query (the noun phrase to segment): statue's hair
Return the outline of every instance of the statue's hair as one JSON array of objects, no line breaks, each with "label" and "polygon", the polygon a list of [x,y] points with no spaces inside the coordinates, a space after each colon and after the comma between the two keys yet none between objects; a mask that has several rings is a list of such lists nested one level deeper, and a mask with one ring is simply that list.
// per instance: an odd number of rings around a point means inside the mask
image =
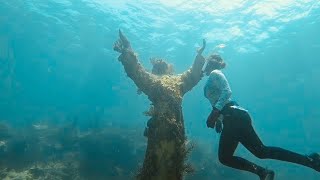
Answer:
[{"label": "statue's hair", "polygon": [[173,69],[173,65],[166,62],[164,59],[160,58],[151,58],[150,61],[153,66],[152,71],[153,74],[158,75],[173,74],[174,70]]}]

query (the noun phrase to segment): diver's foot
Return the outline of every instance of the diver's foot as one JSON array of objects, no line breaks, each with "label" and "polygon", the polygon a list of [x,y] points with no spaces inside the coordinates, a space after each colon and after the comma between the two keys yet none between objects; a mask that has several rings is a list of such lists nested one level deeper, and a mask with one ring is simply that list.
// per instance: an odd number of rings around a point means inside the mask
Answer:
[{"label": "diver's foot", "polygon": [[260,180],[274,180],[275,173],[273,172],[275,171],[269,170],[265,169],[267,170],[264,170],[264,171],[260,177]]},{"label": "diver's foot", "polygon": [[313,153],[309,155],[308,156],[309,160],[310,159],[312,166],[313,169],[319,172],[320,172],[320,154],[318,153]]}]

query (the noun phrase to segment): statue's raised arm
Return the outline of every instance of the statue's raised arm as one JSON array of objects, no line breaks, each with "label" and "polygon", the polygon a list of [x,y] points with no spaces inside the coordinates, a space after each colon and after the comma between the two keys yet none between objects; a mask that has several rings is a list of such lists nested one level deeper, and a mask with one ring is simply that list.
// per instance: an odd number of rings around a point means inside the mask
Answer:
[{"label": "statue's raised arm", "polygon": [[203,76],[203,72],[202,69],[204,65],[205,61],[205,59],[202,55],[202,53],[204,50],[206,46],[206,42],[207,41],[203,40],[203,46],[197,51],[197,55],[191,68],[186,71],[181,75],[182,83],[182,90],[183,94],[187,93],[189,91],[200,81]]},{"label": "statue's raised arm", "polygon": [[123,33],[119,30],[119,38],[115,43],[113,47],[113,49],[121,54],[118,58],[118,60],[122,63],[127,74],[134,82],[140,90],[149,96],[152,94],[153,76],[151,73],[147,72],[144,68],[140,63],[136,55],[131,47],[130,43]]}]

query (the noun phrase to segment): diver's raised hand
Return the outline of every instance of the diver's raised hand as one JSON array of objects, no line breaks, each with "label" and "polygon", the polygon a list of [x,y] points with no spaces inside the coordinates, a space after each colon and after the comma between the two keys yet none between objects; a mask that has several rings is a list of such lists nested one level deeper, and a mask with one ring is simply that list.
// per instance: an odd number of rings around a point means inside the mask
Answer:
[{"label": "diver's raised hand", "polygon": [[202,47],[197,50],[198,55],[201,55],[204,50],[206,46],[206,42],[204,38],[203,40],[203,44]]},{"label": "diver's raised hand", "polygon": [[114,43],[113,48],[116,51],[122,53],[125,51],[123,50],[130,49],[131,49],[131,47],[130,43],[123,33],[122,33],[120,29],[119,30],[119,39]]}]

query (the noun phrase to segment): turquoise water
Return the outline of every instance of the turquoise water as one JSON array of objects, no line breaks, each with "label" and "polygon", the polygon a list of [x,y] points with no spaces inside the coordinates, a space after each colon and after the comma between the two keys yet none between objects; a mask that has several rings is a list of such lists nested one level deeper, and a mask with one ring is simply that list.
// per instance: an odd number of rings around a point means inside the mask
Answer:
[{"label": "turquoise water", "polygon": [[[176,73],[181,73],[191,65],[203,38],[207,40],[206,55],[214,51],[220,53],[227,63],[225,73],[229,80],[233,93],[233,98],[250,111],[254,121],[254,125],[262,140],[268,145],[279,146],[305,154],[315,151],[320,152],[319,128],[320,74],[320,0],[279,0],[259,1],[237,0],[228,1],[218,0],[185,1],[181,0],[156,0],[152,1],[134,0],[130,1],[92,0],[75,1],[71,0],[13,0],[0,2],[0,121],[10,126],[13,132],[17,128],[24,129],[27,125],[44,124],[56,125],[70,122],[70,118],[76,117],[78,126],[83,132],[88,129],[107,128],[127,129],[134,130],[139,138],[133,143],[142,149],[137,161],[141,164],[146,141],[143,137],[143,130],[148,119],[141,113],[148,109],[150,103],[145,95],[137,95],[137,89],[132,81],[127,77],[121,64],[117,59],[118,54],[111,49],[118,36],[118,29],[122,30],[130,40],[142,63],[147,69],[151,69],[150,57],[163,57],[173,64]],[[205,179],[213,179],[215,175],[227,179],[256,179],[253,175],[224,167],[217,160],[218,135],[206,127],[205,120],[211,110],[209,102],[204,98],[202,90],[206,79],[205,77],[194,89],[185,96],[183,103],[186,131],[189,139],[198,143],[204,159],[208,156],[215,165],[216,169],[194,157],[195,164],[204,175],[198,177]],[[240,146],[237,154],[258,162],[262,165],[276,170],[277,179],[320,179],[320,175],[312,170],[287,163],[267,160],[258,160]],[[117,134],[127,136],[125,129]],[[121,168],[124,162],[115,161]],[[134,168],[139,166],[134,164],[128,168]],[[114,152],[114,156],[121,155]],[[125,169],[121,171],[135,171]]]}]

